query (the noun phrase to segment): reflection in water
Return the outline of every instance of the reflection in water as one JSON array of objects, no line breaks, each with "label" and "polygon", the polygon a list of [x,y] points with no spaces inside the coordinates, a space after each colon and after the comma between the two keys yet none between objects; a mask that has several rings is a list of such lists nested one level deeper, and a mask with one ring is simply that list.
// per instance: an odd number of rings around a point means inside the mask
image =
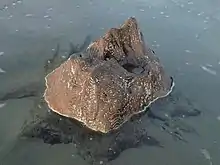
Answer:
[{"label": "reflection in water", "polygon": [[190,125],[189,125],[184,121],[186,118],[200,116],[201,112],[197,106],[190,100],[178,91],[174,89],[173,93],[172,93],[167,97],[157,101],[151,108],[150,112],[148,116],[149,117],[153,119],[156,119],[157,122],[153,121],[151,121],[161,127],[161,129],[170,134],[174,139],[179,140],[186,142],[187,142],[182,135],[184,133],[191,133],[196,134],[198,135],[197,131]]},{"label": "reflection in water", "polygon": [[26,125],[21,135],[22,137],[31,138],[38,138],[42,139],[44,143],[47,143],[52,145],[62,143],[66,144],[69,143],[73,143],[77,149],[80,156],[87,161],[92,163],[96,163],[100,161],[109,161],[113,160],[119,156],[121,152],[127,149],[139,147],[143,145],[151,145],[155,146],[162,147],[162,146],[157,140],[150,136],[148,136],[145,128],[141,128],[139,124],[127,123],[126,126],[121,129],[111,133],[107,134],[100,134],[89,130],[76,121],[66,118],[60,116],[53,113],[47,114],[46,118],[38,119],[37,123]]},{"label": "reflection in water", "polygon": [[[143,113],[134,117],[118,130],[107,134],[101,134],[88,129],[77,121],[60,116],[50,111],[49,110],[43,101],[32,110],[33,120],[31,123],[27,122],[24,126],[20,136],[22,138],[33,138],[42,139],[43,142],[53,145],[61,143],[67,144],[69,143],[73,143],[77,149],[79,154],[83,159],[92,164],[95,164],[101,161],[108,162],[115,159],[124,151],[131,148],[137,148],[143,146],[155,146],[163,148],[163,145],[156,139],[147,133],[146,121],[152,120],[152,122],[174,138],[174,140],[179,140],[183,142],[188,142],[183,136],[184,133],[197,133],[193,127],[185,123],[184,119],[188,117],[200,115],[199,111],[184,97],[180,97],[175,94],[164,99],[158,100],[158,103],[156,107],[153,106]],[[181,109],[179,116],[178,111],[173,115],[174,110],[166,111],[170,108],[176,109],[181,104],[185,104],[185,107]],[[158,113],[158,109],[162,108],[163,112]],[[164,113],[168,114],[167,118]],[[178,96],[180,100],[177,99]]]}]

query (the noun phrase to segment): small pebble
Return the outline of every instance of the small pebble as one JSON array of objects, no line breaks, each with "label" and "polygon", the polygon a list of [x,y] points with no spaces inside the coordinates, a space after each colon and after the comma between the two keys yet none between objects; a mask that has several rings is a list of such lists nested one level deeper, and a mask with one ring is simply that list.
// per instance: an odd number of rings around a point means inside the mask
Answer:
[{"label": "small pebble", "polygon": [[6,71],[1,68],[0,69],[0,73],[5,73]]},{"label": "small pebble", "polygon": [[4,52],[0,52],[0,56],[3,56],[4,54]]},{"label": "small pebble", "polygon": [[164,17],[168,18],[171,16],[167,15]]},{"label": "small pebble", "polygon": [[46,10],[51,11],[54,10],[52,9],[54,8],[50,8]]},{"label": "small pebble", "polygon": [[90,136],[90,141],[93,140],[92,136],[91,138]]},{"label": "small pebble", "polygon": [[49,15],[45,15],[44,18],[49,18]]},{"label": "small pebble", "polygon": [[7,103],[0,103],[0,108],[3,108],[6,104]]},{"label": "small pebble", "polygon": [[200,12],[202,13],[198,13],[197,15],[200,16],[204,14],[204,12]]},{"label": "small pebble", "polygon": [[139,11],[144,12],[146,10],[143,9],[139,9]]},{"label": "small pebble", "polygon": [[169,116],[166,112],[165,117],[169,117]]},{"label": "small pebble", "polygon": [[50,25],[48,25],[44,28],[49,29],[51,28]]},{"label": "small pebble", "polygon": [[17,3],[12,3],[13,6],[17,5],[15,4]]},{"label": "small pebble", "polygon": [[207,160],[211,160],[211,157],[209,152],[205,149],[202,149],[200,150],[201,152]]},{"label": "small pebble", "polygon": [[188,2],[189,5],[193,5],[193,2]]},{"label": "small pebble", "polygon": [[102,165],[103,163],[103,161],[100,161],[100,164]]},{"label": "small pebble", "polygon": [[152,19],[156,19],[156,17],[152,17]]},{"label": "small pebble", "polygon": [[161,15],[165,14],[163,13],[165,12],[160,12]]},{"label": "small pebble", "polygon": [[27,14],[24,16],[28,17],[32,17],[34,15],[32,14]]},{"label": "small pebble", "polygon": [[218,116],[217,119],[218,120],[220,121],[220,116]]},{"label": "small pebble", "polygon": [[214,67],[210,64],[206,64],[206,66],[210,67]]},{"label": "small pebble", "polygon": [[186,53],[193,53],[189,50],[185,50]]},{"label": "small pebble", "polygon": [[19,0],[16,2],[19,4],[20,4],[23,2]]},{"label": "small pebble", "polygon": [[216,75],[218,73],[214,70],[210,69],[205,66],[201,66],[202,69],[207,72],[213,75]]}]

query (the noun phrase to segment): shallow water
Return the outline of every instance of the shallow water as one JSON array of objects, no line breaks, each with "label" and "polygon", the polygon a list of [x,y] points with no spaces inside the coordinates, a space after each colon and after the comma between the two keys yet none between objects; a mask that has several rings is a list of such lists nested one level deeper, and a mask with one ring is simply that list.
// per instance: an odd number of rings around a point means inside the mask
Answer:
[{"label": "shallow water", "polygon": [[[220,27],[220,1],[216,0],[209,1],[201,0],[194,0],[190,1],[184,0],[142,0],[134,1],[130,0],[110,1],[86,0],[82,1],[70,0],[37,1],[31,0],[16,1],[10,0],[0,0],[0,95],[15,88],[37,82],[42,79],[45,61],[52,56],[58,42],[61,47],[60,54],[67,55],[70,41],[77,44],[82,42],[87,35],[91,35],[93,40],[102,35],[108,28],[117,26],[130,16],[135,16],[140,24],[141,29],[147,42],[155,51],[169,74],[174,77],[176,84],[175,90],[179,91],[200,108],[201,115],[194,117],[183,119],[184,123],[195,129],[197,133],[184,133],[187,143],[174,139],[153,122],[145,122],[148,133],[163,144],[163,148],[149,145],[128,149],[123,152],[115,159],[108,163],[115,165],[132,164],[143,165],[147,164],[158,165],[203,165],[220,165],[220,122],[219,118],[220,114],[219,95],[220,85],[220,35],[219,31]],[[24,165],[44,165],[52,164],[56,165],[65,164],[85,165],[89,163],[77,154],[77,150],[73,144],[62,144],[52,145],[46,144],[39,140],[28,139],[23,141],[17,139],[25,120],[30,117],[30,110],[34,105],[33,98],[23,99],[0,102],[0,164],[5,165],[19,164]],[[172,107],[163,110],[165,116]]]}]

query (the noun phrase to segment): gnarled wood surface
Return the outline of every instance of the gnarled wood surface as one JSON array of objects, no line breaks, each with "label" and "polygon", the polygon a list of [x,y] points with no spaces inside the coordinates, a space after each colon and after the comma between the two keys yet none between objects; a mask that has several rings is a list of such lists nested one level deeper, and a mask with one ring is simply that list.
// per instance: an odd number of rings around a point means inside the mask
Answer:
[{"label": "gnarled wood surface", "polygon": [[173,80],[165,73],[164,69],[159,60],[151,49],[147,47],[144,41],[143,36],[138,26],[136,19],[131,16],[123,25],[118,28],[112,28],[101,38],[95,41],[88,47],[86,51],[80,54],[72,56],[65,62],[46,76],[46,87],[44,97],[49,106],[54,112],[67,117],[76,119],[85,124],[88,128],[105,133],[118,128],[132,116],[143,111],[144,106],[148,106],[153,102],[159,98],[167,96],[171,92],[174,85]]}]

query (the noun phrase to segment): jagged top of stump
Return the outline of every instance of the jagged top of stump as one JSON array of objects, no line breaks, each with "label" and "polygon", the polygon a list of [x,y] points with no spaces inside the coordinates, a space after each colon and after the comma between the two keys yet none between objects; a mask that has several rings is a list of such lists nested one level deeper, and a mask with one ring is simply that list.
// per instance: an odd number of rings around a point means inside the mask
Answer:
[{"label": "jagged top of stump", "polygon": [[148,47],[144,41],[143,35],[138,26],[137,20],[132,16],[122,25],[118,28],[112,28],[102,37],[90,44],[86,51],[76,55],[73,55],[66,61],[46,76],[46,89],[44,95],[45,100],[50,108],[55,112],[63,116],[76,119],[84,124],[89,128],[93,130],[105,133],[118,128],[132,116],[143,111],[143,106],[148,106],[157,99],[168,95],[172,90],[174,84],[171,78],[165,73],[164,69],[159,60],[155,55],[153,50]]}]

